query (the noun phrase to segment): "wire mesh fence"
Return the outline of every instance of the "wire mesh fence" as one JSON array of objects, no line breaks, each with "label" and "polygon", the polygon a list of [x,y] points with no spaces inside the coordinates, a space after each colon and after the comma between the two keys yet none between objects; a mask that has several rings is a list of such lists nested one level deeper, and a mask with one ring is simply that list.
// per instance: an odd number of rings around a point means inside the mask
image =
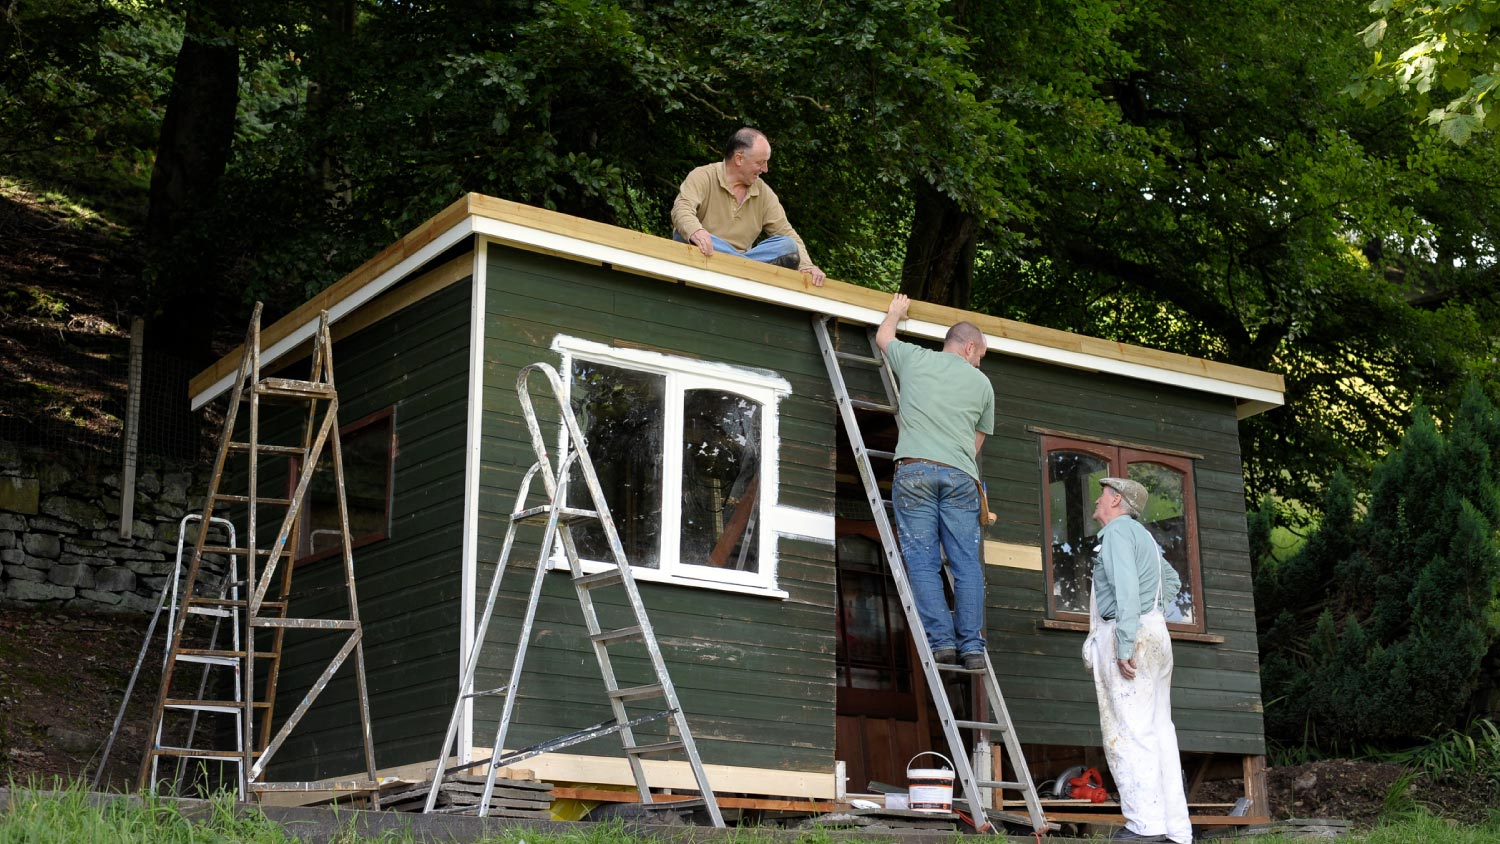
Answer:
[{"label": "wire mesh fence", "polygon": [[[76,332],[60,333],[54,338],[30,338],[29,347],[10,346],[0,369],[5,381],[0,387],[0,441],[49,453],[82,452],[101,462],[121,462],[126,455],[128,427],[133,419],[136,427],[137,456],[192,460],[203,456],[212,445],[218,410],[193,412],[189,404],[188,383],[198,368],[182,358],[138,350],[137,375],[132,383],[132,345],[129,331],[112,331],[79,338]],[[128,412],[133,401],[138,412],[133,416]]]}]

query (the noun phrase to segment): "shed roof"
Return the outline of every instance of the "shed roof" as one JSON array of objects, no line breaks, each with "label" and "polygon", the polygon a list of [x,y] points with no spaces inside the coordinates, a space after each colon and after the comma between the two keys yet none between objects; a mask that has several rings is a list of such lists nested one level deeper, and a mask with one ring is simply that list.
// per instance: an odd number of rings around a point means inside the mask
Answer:
[{"label": "shed roof", "polygon": [[[287,354],[311,336],[323,309],[335,323],[455,245],[474,234],[506,245],[649,277],[874,325],[882,321],[891,294],[831,279],[817,289],[799,272],[719,254],[703,257],[696,247],[655,236],[471,192],[455,202],[325,290],[261,331],[263,365]],[[986,335],[990,352],[1191,389],[1234,399],[1240,419],[1282,405],[1285,385],[1281,375],[1072,333],[914,300],[902,333],[940,339],[953,322],[973,321]],[[236,349],[193,378],[188,387],[195,409],[214,399],[232,384],[242,351]]]}]

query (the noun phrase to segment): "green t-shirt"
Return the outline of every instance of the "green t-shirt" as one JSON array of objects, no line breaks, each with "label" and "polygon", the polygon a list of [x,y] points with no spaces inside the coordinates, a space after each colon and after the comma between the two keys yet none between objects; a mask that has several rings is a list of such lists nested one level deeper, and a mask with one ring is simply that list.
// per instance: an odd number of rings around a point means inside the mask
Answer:
[{"label": "green t-shirt", "polygon": [[976,431],[991,435],[994,423],[994,392],[988,377],[957,354],[932,350],[899,340],[891,340],[884,352],[898,380],[901,428],[896,454],[897,458],[918,458],[936,461],[962,470],[977,479],[979,475],[974,447]]}]

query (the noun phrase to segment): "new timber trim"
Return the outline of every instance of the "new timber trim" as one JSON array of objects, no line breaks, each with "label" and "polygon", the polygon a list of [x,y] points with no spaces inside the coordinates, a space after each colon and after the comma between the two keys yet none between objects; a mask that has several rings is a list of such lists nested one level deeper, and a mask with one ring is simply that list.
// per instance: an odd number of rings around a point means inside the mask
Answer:
[{"label": "new timber trim", "polygon": [[[733,296],[780,304],[813,313],[827,313],[849,321],[874,325],[882,320],[888,293],[830,279],[822,288],[811,288],[802,273],[723,255],[702,256],[695,248],[662,238],[478,194],[466,195],[265,331],[267,362],[288,352],[309,335],[319,310],[327,309],[335,322],[446,250],[474,234],[520,248],[675,283],[683,283]],[[1234,399],[1240,419],[1283,404],[1284,379],[1276,374],[1046,328],[923,302],[914,302],[903,332],[938,339],[952,322],[970,320],[986,334],[991,352],[1203,391]],[[240,354],[237,349],[194,378],[188,387],[197,408],[224,390]]]}]

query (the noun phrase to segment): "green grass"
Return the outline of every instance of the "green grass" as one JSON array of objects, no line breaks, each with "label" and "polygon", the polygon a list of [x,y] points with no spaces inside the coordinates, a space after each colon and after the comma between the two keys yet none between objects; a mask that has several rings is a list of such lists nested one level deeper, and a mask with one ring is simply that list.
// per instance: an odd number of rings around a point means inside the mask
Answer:
[{"label": "green grass", "polygon": [[[78,842],[108,842],[112,844],[295,844],[296,840],[255,810],[239,811],[228,794],[222,794],[209,801],[207,811],[189,817],[172,801],[149,797],[92,801],[79,784],[56,792],[12,787],[12,803],[0,817],[0,844],[74,844]],[[1460,826],[1413,806],[1394,806],[1389,820],[1376,828],[1339,839],[1346,844],[1491,844],[1500,838],[1500,810],[1483,826]],[[544,833],[524,828],[507,830],[483,840],[485,844],[654,844],[655,839],[630,832],[618,823],[608,824],[580,824],[577,829],[561,833]],[[328,844],[415,844],[418,840],[410,830],[367,838],[354,834],[352,824],[330,839]],[[742,829],[721,840],[735,844],[768,844],[793,840],[761,830]],[[859,844],[859,837],[816,830],[800,834],[795,844]],[[1291,839],[1277,834],[1248,838],[1256,844],[1290,844]],[[953,841],[972,840],[955,834]]]}]

